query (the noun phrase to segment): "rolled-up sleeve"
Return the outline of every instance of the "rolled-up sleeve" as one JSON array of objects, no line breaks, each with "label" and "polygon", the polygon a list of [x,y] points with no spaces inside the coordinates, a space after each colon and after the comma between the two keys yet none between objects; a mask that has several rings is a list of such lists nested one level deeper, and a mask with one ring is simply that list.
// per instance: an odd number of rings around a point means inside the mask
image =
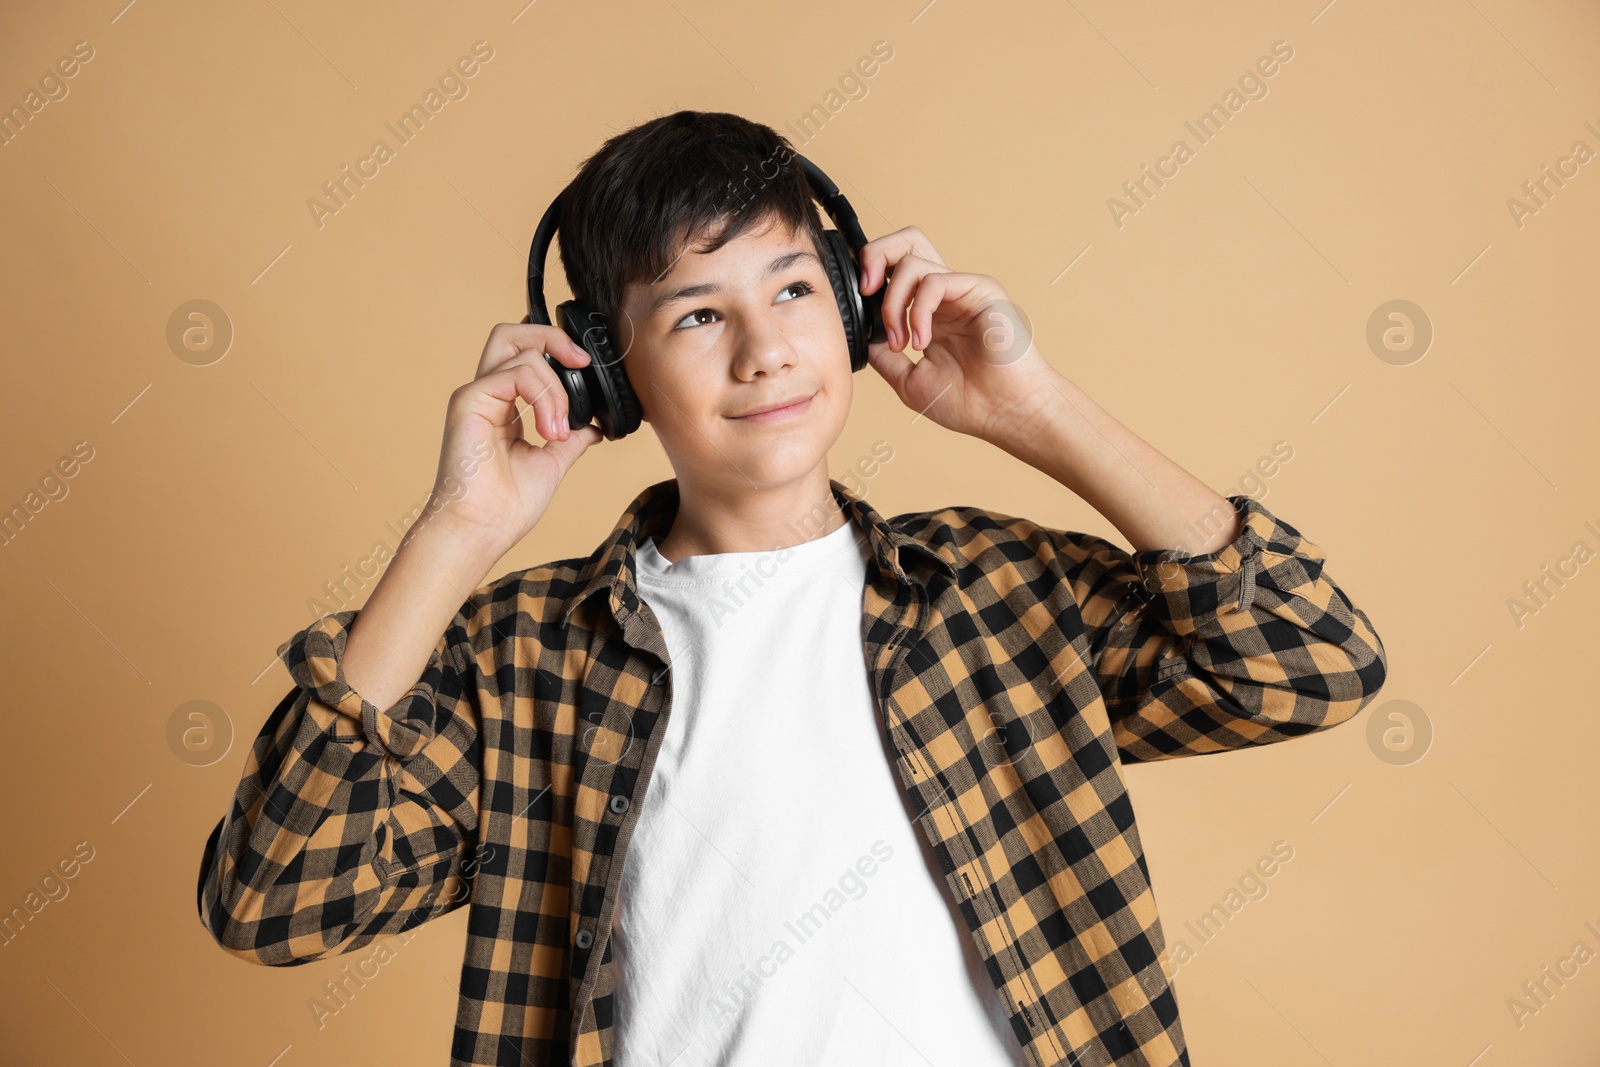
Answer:
[{"label": "rolled-up sleeve", "polygon": [[1126,762],[1144,762],[1263,745],[1322,730],[1354,717],[1378,691],[1386,678],[1387,656],[1370,620],[1326,574],[1324,552],[1252,497],[1228,496],[1241,521],[1238,535],[1227,545],[1204,555],[1157,549],[1131,553],[1096,535],[1056,532],[1062,565],[1081,610],[1094,671],[1104,696],[1120,756]]},{"label": "rolled-up sleeve", "polygon": [[454,909],[465,897],[456,893],[476,836],[479,796],[479,719],[464,615],[458,612],[432,652],[419,681],[391,707],[381,711],[350,687],[342,671],[345,643],[357,611],[325,614],[277,650],[296,684],[272,712],[256,738],[228,811],[212,831],[201,861],[197,902],[201,921],[223,949],[250,962],[285,966],[354,950]]}]

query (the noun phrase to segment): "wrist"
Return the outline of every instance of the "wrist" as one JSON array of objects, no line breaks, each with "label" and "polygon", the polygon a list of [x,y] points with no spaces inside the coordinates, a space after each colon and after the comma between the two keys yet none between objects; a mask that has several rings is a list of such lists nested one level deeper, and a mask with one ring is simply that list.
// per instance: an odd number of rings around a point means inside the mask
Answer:
[{"label": "wrist", "polygon": [[446,509],[436,513],[425,513],[404,535],[397,550],[428,558],[446,571],[449,577],[475,587],[512,545],[499,530],[461,519]]},{"label": "wrist", "polygon": [[986,421],[981,438],[1031,466],[1039,467],[1044,457],[1052,452],[1051,441],[1061,431],[1064,415],[1071,413],[1067,392],[1073,386],[1063,375],[1053,372],[1032,380],[995,410]]}]

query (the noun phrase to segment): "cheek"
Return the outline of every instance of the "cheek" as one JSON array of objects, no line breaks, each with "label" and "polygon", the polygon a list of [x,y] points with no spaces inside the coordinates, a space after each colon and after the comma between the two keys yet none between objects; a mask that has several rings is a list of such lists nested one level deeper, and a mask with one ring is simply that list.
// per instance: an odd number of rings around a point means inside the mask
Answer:
[{"label": "cheek", "polygon": [[699,420],[715,401],[717,385],[716,369],[709,358],[697,358],[693,352],[653,352],[649,358],[639,360],[630,371],[630,381],[639,397],[641,404],[651,415],[654,423],[675,424],[685,419]]},{"label": "cheek", "polygon": [[854,384],[854,373],[851,368],[848,343],[841,324],[836,340],[825,348],[825,361],[820,369],[830,388],[847,397]]},{"label": "cheek", "polygon": [[797,342],[797,348],[802,348],[812,371],[832,388],[842,384],[851,375],[848,340],[837,307],[818,303],[813,310],[814,318],[806,323],[803,340]]},{"label": "cheek", "polygon": [[841,405],[847,407],[853,396],[855,378],[849,367],[848,354],[841,359],[842,368],[830,375],[829,384]]},{"label": "cheek", "polygon": [[848,354],[841,353],[837,359],[841,369],[832,369],[821,376],[824,395],[827,399],[826,418],[817,425],[826,436],[836,436],[847,422],[852,408],[855,379],[849,369]]}]

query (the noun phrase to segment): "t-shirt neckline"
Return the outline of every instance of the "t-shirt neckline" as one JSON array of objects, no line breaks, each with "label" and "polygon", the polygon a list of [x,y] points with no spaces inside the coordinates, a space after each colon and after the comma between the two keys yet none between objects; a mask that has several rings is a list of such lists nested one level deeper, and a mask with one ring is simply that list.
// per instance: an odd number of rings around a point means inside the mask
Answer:
[{"label": "t-shirt neckline", "polygon": [[716,582],[745,574],[757,567],[764,581],[793,577],[837,561],[848,553],[864,558],[866,554],[861,531],[847,516],[844,524],[829,533],[805,542],[772,550],[716,553],[689,556],[670,564],[661,554],[654,537],[645,539],[636,549],[637,580],[642,584],[692,584],[700,582]]}]

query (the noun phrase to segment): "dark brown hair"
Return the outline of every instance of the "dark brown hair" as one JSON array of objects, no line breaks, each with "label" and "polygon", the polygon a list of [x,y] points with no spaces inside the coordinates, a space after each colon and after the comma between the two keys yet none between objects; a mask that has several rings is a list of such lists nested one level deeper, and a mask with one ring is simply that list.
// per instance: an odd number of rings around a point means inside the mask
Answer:
[{"label": "dark brown hair", "polygon": [[823,256],[822,217],[791,143],[770,127],[730,113],[682,110],[641,123],[605,141],[585,162],[561,196],[558,242],[563,269],[573,296],[593,301],[612,323],[628,283],[653,284],[675,261],[692,238],[697,252],[710,253],[770,216],[794,231],[809,235],[818,257]]}]

